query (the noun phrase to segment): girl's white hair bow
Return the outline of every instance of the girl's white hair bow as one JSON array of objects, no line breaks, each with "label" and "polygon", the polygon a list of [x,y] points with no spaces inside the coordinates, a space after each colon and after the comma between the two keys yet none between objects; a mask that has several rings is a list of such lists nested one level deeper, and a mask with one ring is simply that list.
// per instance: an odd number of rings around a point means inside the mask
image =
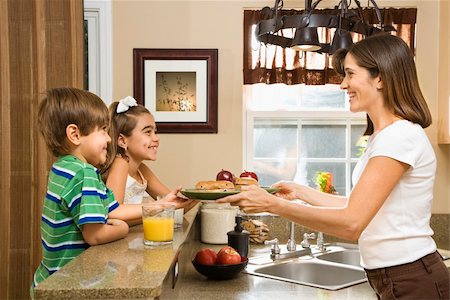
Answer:
[{"label": "girl's white hair bow", "polygon": [[128,111],[129,108],[135,106],[137,106],[137,102],[133,97],[129,96],[126,97],[126,98],[119,100],[119,103],[116,109],[117,114],[118,113],[122,113]]}]

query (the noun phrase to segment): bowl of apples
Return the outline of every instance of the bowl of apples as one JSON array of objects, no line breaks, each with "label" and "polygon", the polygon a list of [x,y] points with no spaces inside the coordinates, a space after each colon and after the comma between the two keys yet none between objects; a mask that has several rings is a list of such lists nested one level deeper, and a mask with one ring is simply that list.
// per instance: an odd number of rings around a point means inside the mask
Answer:
[{"label": "bowl of apples", "polygon": [[193,265],[198,272],[209,279],[218,280],[224,280],[234,278],[243,270],[244,270],[248,262],[247,257],[241,257],[235,249],[229,246],[225,246],[216,253],[213,249],[207,248],[198,251],[195,257],[192,261]]}]

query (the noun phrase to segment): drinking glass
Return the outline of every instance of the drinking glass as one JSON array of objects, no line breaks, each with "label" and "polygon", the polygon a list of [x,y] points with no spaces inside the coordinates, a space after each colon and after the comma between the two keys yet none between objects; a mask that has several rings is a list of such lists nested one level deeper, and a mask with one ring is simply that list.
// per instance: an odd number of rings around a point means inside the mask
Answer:
[{"label": "drinking glass", "polygon": [[163,204],[158,204],[154,203],[154,204],[142,206],[143,227],[144,235],[144,244],[150,246],[155,246],[168,244],[172,243],[173,239],[174,227],[174,215],[175,207],[171,205]]}]

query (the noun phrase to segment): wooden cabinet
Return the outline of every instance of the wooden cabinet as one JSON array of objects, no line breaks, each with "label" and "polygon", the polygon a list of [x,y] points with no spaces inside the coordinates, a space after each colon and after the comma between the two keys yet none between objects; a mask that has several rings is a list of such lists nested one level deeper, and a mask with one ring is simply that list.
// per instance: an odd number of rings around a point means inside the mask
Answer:
[{"label": "wooden cabinet", "polygon": [[34,272],[41,259],[40,224],[41,207],[46,188],[48,168],[53,160],[39,134],[36,124],[37,108],[46,90],[53,87],[62,86],[83,87],[83,0],[56,1],[52,0],[0,0],[0,144],[1,148],[0,165],[0,190],[1,194],[0,205],[0,265],[2,269],[0,276],[0,299],[28,299],[30,286]]},{"label": "wooden cabinet", "polygon": [[450,16],[450,6],[448,1],[440,1],[440,12],[441,16],[440,21],[440,29],[439,38],[440,36],[439,69],[438,112],[438,120],[437,124],[438,128],[438,144],[450,144],[450,70],[450,61],[449,57],[450,45],[450,24],[449,20]]}]

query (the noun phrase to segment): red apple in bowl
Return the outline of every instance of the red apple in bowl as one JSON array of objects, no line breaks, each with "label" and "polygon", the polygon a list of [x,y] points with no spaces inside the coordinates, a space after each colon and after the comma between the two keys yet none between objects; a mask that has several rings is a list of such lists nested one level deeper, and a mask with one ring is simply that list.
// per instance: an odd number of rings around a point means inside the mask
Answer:
[{"label": "red apple in bowl", "polygon": [[239,177],[242,178],[252,178],[256,180],[257,182],[258,180],[258,175],[257,177],[256,173],[249,171],[243,170],[245,171],[241,173]]},{"label": "red apple in bowl", "polygon": [[217,257],[216,264],[221,265],[232,265],[241,263],[241,257],[239,253],[233,248],[229,246],[225,246],[218,252]]},{"label": "red apple in bowl", "polygon": [[195,260],[198,264],[205,265],[213,265],[215,264],[217,259],[217,255],[215,251],[209,248],[205,248],[197,252],[196,257],[195,255]]},{"label": "red apple in bowl", "polygon": [[219,172],[218,173],[216,177],[216,180],[219,181],[223,180],[233,182],[233,179],[234,175],[229,171],[223,169]]}]

